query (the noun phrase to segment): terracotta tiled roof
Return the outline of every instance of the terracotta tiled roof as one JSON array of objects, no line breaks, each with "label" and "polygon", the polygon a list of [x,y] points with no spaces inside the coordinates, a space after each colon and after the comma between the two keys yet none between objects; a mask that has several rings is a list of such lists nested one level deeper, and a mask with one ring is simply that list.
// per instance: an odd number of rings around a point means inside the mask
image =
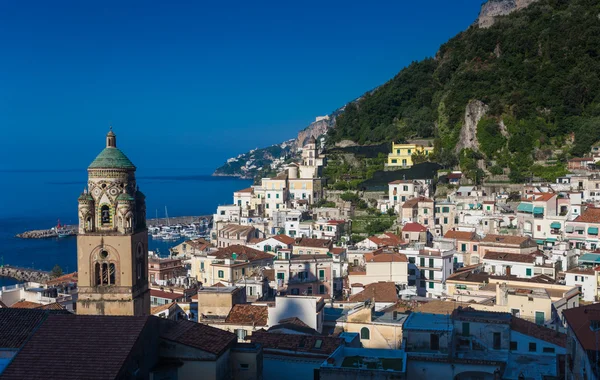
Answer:
[{"label": "terracotta tiled roof", "polygon": [[246,325],[263,326],[267,326],[268,314],[268,306],[245,304],[235,304],[224,321],[227,323]]},{"label": "terracotta tiled roof", "polygon": [[462,173],[451,173],[447,175],[447,178],[450,179],[458,179],[462,178]]},{"label": "terracotta tiled roof", "polygon": [[545,201],[545,202],[551,199],[557,195],[553,193],[541,193],[539,194],[535,194],[535,201]]},{"label": "terracotta tiled roof", "polygon": [[48,310],[66,310],[60,303],[56,302],[40,306],[35,309]]},{"label": "terracotta tiled roof", "polygon": [[396,180],[388,183],[391,184],[399,184],[408,183],[412,183],[415,181],[411,180]]},{"label": "terracotta tiled roof", "polygon": [[217,251],[210,255],[214,255],[216,259],[224,260],[225,259],[233,259],[233,254],[236,253],[236,260],[247,261],[252,261],[268,259],[272,259],[274,255],[252,248],[246,246],[240,245],[232,245],[232,246],[221,248]]},{"label": "terracotta tiled roof", "polygon": [[[89,379],[126,378],[122,367],[145,327],[151,317],[113,316],[86,316],[76,315],[50,314],[18,353],[2,374],[2,379],[40,379],[44,378],[68,380],[73,379]],[[65,351],[57,348],[57,344],[68,348],[68,361],[65,361]]]},{"label": "terracotta tiled roof", "polygon": [[578,274],[587,275],[595,275],[595,270],[591,268],[583,268],[577,267],[579,268],[574,268],[566,271],[566,273]]},{"label": "terracotta tiled roof", "polygon": [[216,355],[220,355],[238,340],[235,334],[199,323],[184,320],[178,322],[166,331],[161,334],[161,338],[199,349]]},{"label": "terracotta tiled roof", "polygon": [[427,231],[427,228],[420,224],[418,223],[410,222],[405,224],[402,228],[402,232],[423,232]]},{"label": "terracotta tiled roof", "polygon": [[378,253],[376,252],[369,252],[364,254],[364,258],[366,263],[375,262],[375,263],[390,262],[406,262],[408,261],[405,255],[400,253],[392,252],[382,252]]},{"label": "terracotta tiled roof", "polygon": [[339,247],[335,247],[330,249],[330,253],[331,253],[335,255],[339,255],[345,252],[346,250],[345,248]]},{"label": "terracotta tiled roof", "polygon": [[156,297],[165,299],[176,300],[184,298],[184,294],[168,292],[160,290],[154,289],[150,289],[150,296],[152,297]]},{"label": "terracotta tiled roof", "polygon": [[574,222],[595,223],[600,223],[600,208],[590,207],[589,207],[585,209],[585,210],[582,214],[575,219],[574,218]]},{"label": "terracotta tiled roof", "polygon": [[366,285],[363,291],[351,296],[349,300],[351,302],[363,302],[369,300],[373,300],[376,302],[398,302],[398,291],[394,282],[379,282]]},{"label": "terracotta tiled roof", "polygon": [[333,244],[332,240],[328,239],[315,239],[304,237],[300,237],[302,238],[296,238],[293,246],[300,247],[323,248],[331,248]]},{"label": "terracotta tiled roof", "polygon": [[405,243],[398,235],[391,233],[387,232],[382,234],[369,237],[368,239],[374,243],[379,247],[387,246],[388,247],[392,247],[401,245]]},{"label": "terracotta tiled roof", "polygon": [[302,334],[311,335],[321,335],[319,332],[309,326],[300,319],[296,317],[289,317],[291,318],[286,318],[279,321],[278,324],[273,326],[268,329],[269,332],[276,332],[283,329],[295,331]]},{"label": "terracotta tiled roof", "polygon": [[229,234],[239,234],[240,238],[242,237],[246,237],[254,233],[255,229],[253,226],[248,226],[233,224],[227,224],[220,230],[219,231],[219,236],[225,236]]},{"label": "terracotta tiled roof", "polygon": [[585,350],[596,351],[598,350],[597,345],[596,334],[592,333],[591,324],[592,321],[600,321],[600,304],[594,304],[568,309],[563,311],[563,315],[569,326],[573,331],[577,339]]},{"label": "terracotta tiled roof", "polygon": [[488,234],[480,241],[483,243],[495,243],[499,244],[518,245],[520,246],[529,240],[531,240],[531,238],[524,236],[506,235],[502,235]]},{"label": "terracotta tiled roof", "polygon": [[474,273],[471,271],[460,271],[462,272],[457,272],[450,275],[447,279],[447,281],[452,281],[450,280],[457,281],[466,282],[479,283],[488,282],[490,277],[488,273],[482,272],[478,273]]},{"label": "terracotta tiled roof", "polygon": [[32,309],[35,309],[45,305],[42,305],[44,304],[28,301],[20,301],[10,306],[12,307],[10,308]]},{"label": "terracotta tiled roof", "polygon": [[152,307],[150,312],[153,316],[154,315],[158,314],[164,311],[169,309],[177,303],[173,302],[171,303],[170,303],[154,307]]},{"label": "terracotta tiled roof", "polygon": [[66,274],[56,278],[50,280],[45,283],[49,286],[50,286],[68,283],[77,283],[78,277],[77,272],[73,272],[73,273]]},{"label": "terracotta tiled roof", "polygon": [[262,273],[264,277],[265,278],[269,281],[274,281],[275,279],[275,270],[273,269],[263,269]]},{"label": "terracotta tiled roof", "polygon": [[240,190],[234,192],[236,193],[251,193],[253,192],[253,188],[251,187],[247,188]]},{"label": "terracotta tiled roof", "polygon": [[517,332],[563,347],[566,347],[566,341],[567,335],[541,325],[524,320],[513,316],[511,319],[511,329]]},{"label": "terracotta tiled roof", "polygon": [[443,238],[454,239],[461,241],[478,241],[477,236],[475,232],[465,231],[459,231],[449,230],[451,231],[447,231]]},{"label": "terracotta tiled roof", "polygon": [[205,240],[206,239],[200,238],[198,239],[185,241],[186,244],[190,246],[194,249],[196,250],[203,251],[210,247],[210,243]]},{"label": "terracotta tiled roof", "polygon": [[487,251],[484,257],[484,260],[490,260],[505,261],[525,263],[535,263],[535,256],[527,254],[520,254],[501,252],[495,252]]},{"label": "terracotta tiled roof", "polygon": [[287,245],[289,245],[294,244],[295,240],[295,239],[284,234],[281,234],[273,236],[273,239],[277,240]]},{"label": "terracotta tiled roof", "polygon": [[275,354],[285,351],[294,356],[301,356],[305,355],[312,356],[316,356],[326,358],[330,355],[343,344],[343,339],[325,336],[272,333],[260,330],[253,333],[250,339],[253,343],[260,343],[265,351],[270,351]]},{"label": "terracotta tiled roof", "polygon": [[402,206],[402,208],[412,208],[422,202],[427,203],[433,203],[433,199],[432,201],[431,199],[421,196],[413,198],[412,198],[406,201]]},{"label": "terracotta tiled roof", "polygon": [[580,158],[573,158],[567,161],[570,162],[590,162],[594,160],[592,158],[582,157]]},{"label": "terracotta tiled roof", "polygon": [[310,327],[300,319],[297,317],[289,317],[291,318],[286,318],[279,321],[278,323],[281,324],[293,324],[302,327]]}]

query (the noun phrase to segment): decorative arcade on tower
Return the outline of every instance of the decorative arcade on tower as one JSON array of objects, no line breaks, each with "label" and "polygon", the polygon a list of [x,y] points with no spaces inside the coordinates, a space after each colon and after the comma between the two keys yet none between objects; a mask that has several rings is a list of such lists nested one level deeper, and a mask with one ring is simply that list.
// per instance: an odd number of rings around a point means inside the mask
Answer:
[{"label": "decorative arcade on tower", "polygon": [[90,315],[148,315],[150,311],[150,303],[148,279],[148,236],[147,231],[145,197],[136,184],[135,174],[136,168],[123,152],[117,148],[116,137],[111,128],[106,137],[106,146],[88,167],[88,181],[87,188],[78,199],[79,232],[77,237],[78,279],[79,294],[77,304],[77,314]]}]

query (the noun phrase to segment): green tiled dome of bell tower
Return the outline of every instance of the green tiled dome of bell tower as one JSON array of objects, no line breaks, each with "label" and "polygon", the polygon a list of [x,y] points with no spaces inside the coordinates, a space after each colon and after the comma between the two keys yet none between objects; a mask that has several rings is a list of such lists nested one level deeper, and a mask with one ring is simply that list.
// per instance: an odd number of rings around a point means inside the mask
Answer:
[{"label": "green tiled dome of bell tower", "polygon": [[135,166],[126,156],[123,152],[116,147],[116,136],[111,129],[107,135],[106,139],[107,145],[88,167],[92,169],[99,169],[103,168],[112,169],[131,169],[135,170]]}]

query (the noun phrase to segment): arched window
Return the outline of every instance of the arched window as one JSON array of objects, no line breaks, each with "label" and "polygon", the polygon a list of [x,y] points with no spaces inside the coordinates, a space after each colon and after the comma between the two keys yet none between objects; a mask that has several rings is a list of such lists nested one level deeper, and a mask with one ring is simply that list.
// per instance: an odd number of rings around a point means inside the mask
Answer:
[{"label": "arched window", "polygon": [[95,283],[96,285],[100,285],[102,284],[101,279],[101,267],[99,263],[96,263],[94,273],[95,271]]},{"label": "arched window", "polygon": [[370,332],[368,328],[367,327],[363,327],[361,330],[360,334],[361,336],[361,340],[369,340],[370,338]]},{"label": "arched window", "polygon": [[110,263],[109,266],[109,285],[114,285],[116,282],[116,276],[115,265],[114,263]]},{"label": "arched window", "polygon": [[101,278],[102,285],[108,285],[109,283],[109,274],[108,263],[103,263],[102,266],[102,270],[101,275],[102,273],[102,280]]},{"label": "arched window", "polygon": [[101,224],[103,225],[110,224],[110,209],[108,205],[103,205],[101,208]]},{"label": "arched window", "polygon": [[85,229],[87,230],[91,230],[92,222],[91,216],[88,215],[85,220]]}]

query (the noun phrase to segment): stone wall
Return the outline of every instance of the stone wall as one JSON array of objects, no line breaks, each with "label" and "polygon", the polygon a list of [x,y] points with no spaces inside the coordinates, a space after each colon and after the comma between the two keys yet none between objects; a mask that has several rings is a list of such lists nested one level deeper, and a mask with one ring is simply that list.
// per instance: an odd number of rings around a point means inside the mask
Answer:
[{"label": "stone wall", "polygon": [[35,282],[45,282],[50,280],[50,273],[48,272],[41,271],[30,269],[14,267],[7,266],[3,266],[0,270],[0,276],[9,277],[17,280],[23,282],[28,282],[30,281]]}]

